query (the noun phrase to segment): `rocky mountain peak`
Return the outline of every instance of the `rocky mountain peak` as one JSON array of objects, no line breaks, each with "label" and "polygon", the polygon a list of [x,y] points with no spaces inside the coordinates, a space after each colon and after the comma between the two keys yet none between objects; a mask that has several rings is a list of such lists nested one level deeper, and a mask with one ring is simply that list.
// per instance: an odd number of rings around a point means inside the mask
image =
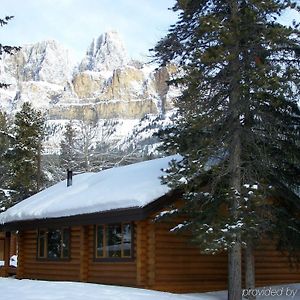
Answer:
[{"label": "rocky mountain peak", "polygon": [[55,40],[49,40],[23,46],[15,55],[11,56],[7,55],[3,60],[3,68],[5,73],[16,81],[43,81],[56,84],[61,84],[67,82],[70,78],[72,70],[72,67],[70,62],[68,50],[66,49]]},{"label": "rocky mountain peak", "polygon": [[127,54],[122,40],[119,35],[116,31],[110,31],[101,35],[97,38],[93,40],[88,49],[85,57],[80,64],[79,71],[93,71],[97,72],[106,71],[112,71],[127,64],[128,62]]}]

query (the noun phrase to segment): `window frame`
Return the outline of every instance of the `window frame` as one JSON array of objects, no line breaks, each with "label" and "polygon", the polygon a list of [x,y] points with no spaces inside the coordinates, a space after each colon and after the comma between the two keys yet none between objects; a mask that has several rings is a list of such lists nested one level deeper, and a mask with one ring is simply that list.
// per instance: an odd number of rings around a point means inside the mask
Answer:
[{"label": "window frame", "polygon": [[[134,261],[135,257],[134,248],[134,223],[132,222],[121,222],[117,223],[108,223],[98,224],[94,225],[94,261],[97,262],[130,262]],[[107,256],[106,249],[107,244],[106,237],[107,239],[106,234],[108,226],[113,226],[116,225],[121,225],[122,238],[121,249],[121,257],[111,257]],[[123,255],[124,251],[123,245],[124,235],[123,233],[124,225],[130,225],[131,231],[131,246],[130,248],[131,256],[125,256]],[[98,238],[98,229],[101,225],[102,226],[103,234],[102,232],[103,244],[103,256],[98,256],[97,252]]]},{"label": "window frame", "polygon": [[[59,228],[38,228],[37,233],[37,240],[36,259],[40,261],[67,261],[71,260],[71,229],[68,227],[63,227]],[[54,258],[56,257],[49,257],[48,250],[49,252],[48,245],[48,233],[51,231],[55,231],[59,229],[61,238],[60,239],[60,257]],[[64,232],[67,231],[68,233],[68,248],[67,246],[68,252],[68,256],[64,256],[64,249],[63,245],[64,241]],[[41,238],[43,238],[44,240],[44,246],[43,250],[44,252],[44,256],[40,256],[40,246]],[[41,237],[40,232],[43,231],[44,233],[42,237]]]}]

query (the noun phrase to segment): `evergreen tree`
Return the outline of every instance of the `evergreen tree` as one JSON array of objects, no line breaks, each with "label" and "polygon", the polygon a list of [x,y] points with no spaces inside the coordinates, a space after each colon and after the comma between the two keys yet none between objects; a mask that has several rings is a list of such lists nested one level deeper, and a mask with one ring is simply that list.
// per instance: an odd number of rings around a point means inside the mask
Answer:
[{"label": "evergreen tree", "polygon": [[295,22],[289,27],[280,24],[277,19],[287,8],[300,10],[296,2],[281,0],[268,0],[264,1],[252,0],[177,0],[173,10],[179,13],[179,21],[170,28],[168,35],[159,42],[154,49],[156,58],[162,64],[177,63],[180,68],[180,74],[169,83],[182,87],[182,95],[176,100],[175,105],[178,109],[178,114],[173,126],[161,133],[165,150],[170,153],[179,152],[183,158],[181,162],[174,162],[168,170],[169,174],[164,179],[171,187],[184,189],[185,206],[176,214],[183,212],[187,217],[184,227],[180,226],[178,228],[191,230],[194,238],[203,252],[214,253],[228,249],[229,265],[229,280],[228,285],[229,299],[241,299],[241,252],[242,246],[247,249],[246,263],[249,267],[246,276],[246,286],[254,288],[253,259],[253,245],[267,234],[275,234],[279,244],[290,250],[296,250],[300,248],[299,233],[300,227],[298,214],[300,206],[298,189],[300,184],[299,172],[300,150],[299,132],[300,124],[299,98],[300,62],[300,38],[299,25]]},{"label": "evergreen tree", "polygon": [[76,148],[77,148],[77,137],[78,133],[75,128],[73,123],[70,121],[66,126],[62,141],[61,140],[60,149],[61,149],[60,154],[60,164],[64,171],[69,170],[74,170],[77,168],[78,162],[78,152]]},{"label": "evergreen tree", "polygon": [[7,172],[7,166],[5,156],[9,147],[10,142],[9,138],[8,127],[8,121],[6,113],[0,111],[0,157],[1,161],[0,172],[0,182],[3,182],[3,178]]},{"label": "evergreen tree", "polygon": [[[4,52],[11,55],[15,53],[15,52],[20,50],[22,48],[14,46],[2,45],[0,42],[0,61]],[[0,26],[2,27],[8,23],[13,17],[14,16],[6,16],[4,19],[0,19]],[[5,88],[9,86],[8,84],[0,82],[0,88]]]},{"label": "evergreen tree", "polygon": [[10,153],[10,158],[12,177],[11,188],[17,192],[15,199],[16,202],[20,201],[34,194],[39,191],[44,177],[41,168],[41,161],[42,143],[44,136],[44,124],[45,120],[43,114],[39,111],[34,109],[30,103],[25,102],[22,106],[20,111],[16,114],[14,123],[15,139],[13,147]]},{"label": "evergreen tree", "polygon": [[9,185],[10,174],[9,163],[7,155],[9,148],[13,141],[14,137],[11,133],[9,122],[8,118],[6,113],[0,111],[0,159],[1,163],[0,168],[0,210],[4,210],[10,206],[11,206],[12,197],[13,191],[10,190]]}]

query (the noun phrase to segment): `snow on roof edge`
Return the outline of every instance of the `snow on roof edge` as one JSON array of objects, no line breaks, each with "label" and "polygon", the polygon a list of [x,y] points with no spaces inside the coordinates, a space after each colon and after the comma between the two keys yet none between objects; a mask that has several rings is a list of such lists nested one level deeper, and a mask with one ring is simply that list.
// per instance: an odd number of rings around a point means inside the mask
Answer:
[{"label": "snow on roof edge", "polygon": [[58,218],[72,216],[137,208],[141,208],[154,201],[171,191],[169,187],[162,184],[160,178],[163,174],[162,169],[167,168],[171,160],[181,160],[180,154],[166,157],[137,163],[125,166],[112,168],[96,173],[86,173],[74,176],[72,187],[66,187],[66,179],[26,199],[0,214],[0,224],[22,221],[30,221],[53,218]]}]

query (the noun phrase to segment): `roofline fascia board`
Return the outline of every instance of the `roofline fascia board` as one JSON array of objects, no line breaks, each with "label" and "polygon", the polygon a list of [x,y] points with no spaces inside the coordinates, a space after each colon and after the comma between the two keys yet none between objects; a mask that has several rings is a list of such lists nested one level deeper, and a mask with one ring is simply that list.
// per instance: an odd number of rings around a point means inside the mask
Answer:
[{"label": "roofline fascia board", "polygon": [[50,228],[50,227],[71,226],[87,225],[100,224],[104,224],[118,222],[122,222],[137,221],[145,219],[152,214],[159,210],[165,206],[169,205],[175,201],[176,197],[180,195],[179,191],[174,191],[168,193],[143,207],[136,207],[120,209],[116,209],[107,211],[92,213],[62,217],[38,219],[24,220],[16,221],[0,224],[0,231],[28,230],[45,227]]}]

